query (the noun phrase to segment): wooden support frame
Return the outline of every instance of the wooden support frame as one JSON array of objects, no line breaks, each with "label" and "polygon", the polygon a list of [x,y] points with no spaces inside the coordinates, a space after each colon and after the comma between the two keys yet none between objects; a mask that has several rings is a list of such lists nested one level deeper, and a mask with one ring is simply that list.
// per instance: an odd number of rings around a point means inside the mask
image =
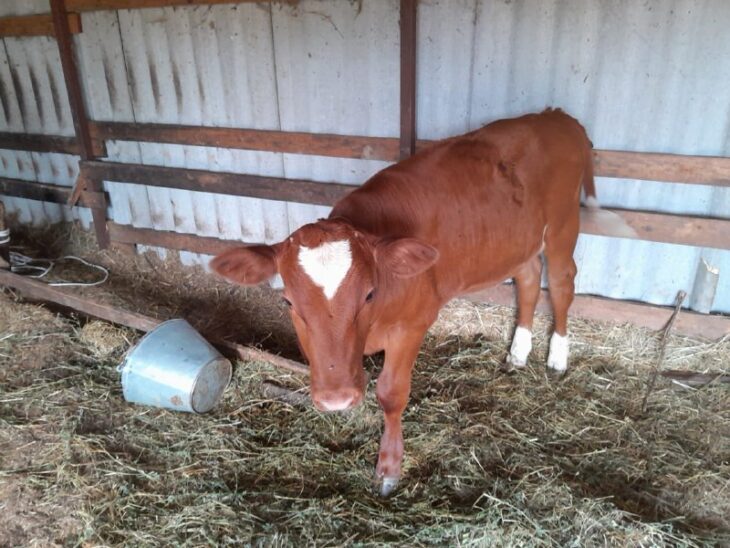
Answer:
[{"label": "wooden support frame", "polygon": [[[82,91],[81,78],[74,54],[72,38],[68,22],[65,0],[51,0],[53,22],[73,120],[81,158],[86,161],[94,158],[94,147],[91,139]],[[98,245],[101,249],[107,248],[110,242],[106,224],[106,204],[102,207],[92,207],[92,217]],[[103,192],[103,182],[99,180],[94,180],[89,182],[88,190],[95,192]]]},{"label": "wooden support frame", "polygon": [[[619,209],[607,209],[603,210],[619,216],[637,235],[630,239],[639,239],[648,241],[722,249],[730,249],[730,220],[687,216]],[[613,237],[628,237],[601,227],[590,212],[582,211],[580,229],[582,233]]]},{"label": "wooden support frame", "polygon": [[80,165],[80,176],[90,180],[119,182],[203,192],[322,205],[333,205],[337,200],[356,187],[352,185],[330,183],[223,172],[97,161],[82,161]]},{"label": "wooden support frame", "polygon": [[[24,180],[0,177],[0,195],[4,195],[39,201],[62,204],[66,204],[72,192],[72,188],[58,185],[47,184]],[[106,198],[103,193],[91,191],[83,191],[80,195],[80,205],[92,208],[101,208],[106,206]]]},{"label": "wooden support frame", "polygon": [[[41,36],[55,36],[55,30],[52,16],[48,14],[41,14],[39,15],[16,16],[0,18],[0,37]],[[81,19],[78,13],[67,13],[67,25],[71,34],[77,34],[82,32]]]},{"label": "wooden support frame", "polygon": [[[325,156],[396,162],[401,156],[401,140],[396,138],[311,133],[198,126],[112,122],[89,122],[92,141],[98,150],[102,150],[103,140],[118,140],[178,144]],[[607,150],[594,150],[595,176],[721,186],[730,186],[730,157],[694,156]],[[416,145],[417,150],[423,150],[437,141],[417,140]]]},{"label": "wooden support frame", "polygon": [[595,172],[599,176],[681,183],[720,186],[730,186],[730,157],[692,156],[654,153],[641,153],[618,151],[598,150],[594,152]]},{"label": "wooden support frame", "polygon": [[186,251],[210,255],[215,255],[236,247],[247,245],[238,241],[224,240],[219,238],[198,236],[193,234],[189,234],[145,228],[141,228],[109,222],[109,229],[111,242],[132,245],[143,245],[159,247],[181,251]]},{"label": "wooden support frame", "polygon": [[80,148],[77,141],[74,137],[58,136],[39,134],[26,134],[10,132],[0,132],[0,149],[5,149],[38,152],[52,152],[76,155],[80,155]]},{"label": "wooden support frame", "polygon": [[[96,161],[81,162],[80,176],[90,180],[132,183],[193,191],[206,192],[330,206],[356,187],[337,183],[329,183],[200,170]],[[606,210],[619,216],[636,232],[631,238],[666,243],[730,249],[730,220],[714,219],[624,210]],[[613,237],[630,237],[621,232],[603,228],[592,220],[590,215],[585,215],[581,229],[582,233]]]},{"label": "wooden support frame", "polygon": [[[34,279],[22,276],[0,269],[0,284],[14,289],[30,300],[38,300],[51,302],[62,307],[70,309],[85,316],[90,316],[145,332],[153,330],[164,321],[146,315],[125,310],[102,303],[97,302],[87,296],[81,296],[72,294]],[[227,354],[233,355],[247,361],[264,361],[288,371],[304,375],[309,375],[309,368],[303,364],[271,353],[261,349],[212,338],[211,342]]]},{"label": "wooden support frame", "polygon": [[90,133],[94,142],[102,142],[106,140],[118,140],[178,144],[285,153],[372,160],[398,161],[399,156],[399,139],[389,138],[296,132],[215,127],[160,124],[149,124],[118,122],[90,122]]},{"label": "wooden support frame", "polygon": [[404,159],[414,154],[416,150],[416,62],[417,40],[417,8],[418,0],[400,0],[400,141],[399,158]]}]

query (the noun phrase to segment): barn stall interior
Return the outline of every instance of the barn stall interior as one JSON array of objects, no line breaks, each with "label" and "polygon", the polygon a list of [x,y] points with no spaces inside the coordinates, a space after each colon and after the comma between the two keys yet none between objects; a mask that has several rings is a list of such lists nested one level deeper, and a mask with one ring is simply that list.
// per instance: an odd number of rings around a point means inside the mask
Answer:
[{"label": "barn stall interior", "polygon": [[[696,545],[730,540],[730,398],[726,389],[730,322],[730,220],[730,59],[718,53],[730,48],[730,8],[722,0],[674,3],[463,0],[244,2],[161,0],[20,0],[0,3],[1,195],[10,232],[4,258],[78,256],[109,271],[108,277],[78,261],[62,260],[40,281],[1,269],[0,362],[0,544],[219,544],[255,541],[277,544],[591,544]],[[325,216],[336,200],[379,170],[439,139],[548,106],[560,107],[581,120],[593,142],[600,217],[585,215],[575,256],[579,271],[570,322],[572,347],[570,372],[558,380],[544,371],[551,315],[539,315],[530,367],[514,373],[502,370],[514,326],[511,284],[452,302],[442,311],[420,352],[404,422],[406,453],[402,483],[391,499],[379,498],[372,484],[382,420],[371,383],[365,403],[347,414],[322,414],[311,408],[294,333],[276,287],[236,288],[211,276],[207,266],[210,256],[239,243],[275,243],[303,224]],[[124,402],[117,366],[129,348],[160,321],[181,317],[240,356],[222,402],[208,415],[183,414]],[[378,355],[364,362],[372,380],[383,365]],[[85,282],[82,287],[54,287],[44,282]]]}]

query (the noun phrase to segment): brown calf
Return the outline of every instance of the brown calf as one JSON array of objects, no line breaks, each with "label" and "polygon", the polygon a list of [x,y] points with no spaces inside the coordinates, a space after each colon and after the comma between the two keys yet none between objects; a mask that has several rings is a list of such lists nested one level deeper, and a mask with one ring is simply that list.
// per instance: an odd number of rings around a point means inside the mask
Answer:
[{"label": "brown calf", "polygon": [[282,243],[233,249],[213,259],[212,268],[221,275],[241,285],[258,284],[278,272],[284,281],[284,294],[302,348],[311,368],[311,393],[314,404],[324,411],[344,410],[362,402],[365,386],[362,356],[385,350],[385,363],[377,382],[377,397],[385,416],[376,474],[384,495],[393,490],[400,475],[403,449],[401,418],[409,397],[412,368],[425,333],[443,305],[453,297],[515,278],[519,304],[518,323],[507,362],[524,367],[531,348],[532,321],[539,292],[542,267],[541,252],[547,257],[549,288],[554,310],[555,329],[550,342],[548,367],[561,372],[567,368],[567,311],[573,299],[576,267],[572,257],[579,231],[579,203],[582,184],[592,205],[596,205],[592,169],[591,144],[579,122],[557,109],[496,122],[470,133],[440,142],[380,172],[337,203],[329,218],[301,227]]}]

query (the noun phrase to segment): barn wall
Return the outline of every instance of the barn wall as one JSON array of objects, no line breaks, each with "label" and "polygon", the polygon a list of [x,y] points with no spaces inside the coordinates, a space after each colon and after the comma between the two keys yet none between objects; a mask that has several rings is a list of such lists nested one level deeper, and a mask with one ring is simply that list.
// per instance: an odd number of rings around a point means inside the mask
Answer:
[{"label": "barn wall", "polygon": [[[646,2],[627,0],[420,0],[417,101],[419,138],[439,138],[472,129],[494,119],[559,105],[585,123],[596,148],[730,156],[730,55],[730,4],[722,0],[681,0]],[[297,4],[244,4],[84,13],[82,34],[76,37],[88,106],[92,119],[259,128],[393,137],[398,135],[399,61],[398,4],[397,0],[304,0]],[[107,183],[112,203],[110,214],[115,222],[246,241],[277,241],[294,228],[328,213],[325,207]],[[730,252],[664,244],[582,235],[576,253],[579,292],[664,304],[672,303],[678,289],[691,290],[700,256],[722,269],[716,309],[730,313]],[[3,90],[2,131],[73,134],[55,41],[47,38],[4,38],[0,54],[0,84]],[[108,145],[111,160],[353,183],[358,184],[387,164],[380,162],[184,146],[115,142]],[[730,218],[730,188],[599,178],[598,195],[603,205]],[[6,175],[70,185],[75,177],[75,156],[0,151]],[[73,214],[57,205],[8,198],[24,222],[55,221]],[[0,4],[0,16],[49,11],[45,1],[10,0]],[[207,258],[185,252],[184,262],[205,262]]]},{"label": "barn wall", "polygon": [[[17,38],[7,37],[0,44],[0,131],[73,136],[74,130],[56,40],[50,37]],[[78,172],[78,156],[63,154],[4,150],[0,148],[0,174],[7,177],[72,187]],[[6,197],[2,197],[9,212],[17,214],[20,222],[36,225],[67,220],[80,220],[88,228],[91,219],[89,210],[78,207],[72,212],[69,208],[56,204]],[[0,17],[46,13],[50,10],[47,0],[14,1],[0,2]]]}]

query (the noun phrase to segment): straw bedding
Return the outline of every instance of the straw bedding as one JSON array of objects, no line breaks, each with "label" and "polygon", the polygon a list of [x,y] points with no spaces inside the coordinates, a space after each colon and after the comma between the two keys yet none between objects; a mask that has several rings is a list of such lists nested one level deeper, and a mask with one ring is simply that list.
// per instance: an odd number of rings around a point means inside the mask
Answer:
[{"label": "straw bedding", "polygon": [[[501,371],[512,327],[511,310],[456,301],[444,310],[419,354],[410,404],[403,418],[406,452],[403,480],[394,496],[384,500],[374,493],[372,478],[382,420],[371,386],[365,404],[346,414],[319,414],[306,401],[294,404],[267,397],[263,380],[306,395],[306,380],[261,363],[236,363],[233,381],[219,407],[203,417],[125,404],[115,367],[138,332],[56,313],[22,301],[6,290],[0,300],[0,545],[282,545],[522,545],[551,546],[702,545],[730,543],[730,395],[726,384],[687,390],[660,379],[643,413],[641,403],[656,355],[658,335],[640,329],[571,320],[572,349],[569,373],[558,379],[544,369],[549,318],[537,318],[535,349],[526,369],[511,373]],[[199,328],[224,334],[295,358],[297,345],[275,291],[233,288],[171,262],[94,252],[78,232],[57,237],[112,269],[109,285],[84,291],[98,299],[165,318],[186,314]],[[702,371],[727,369],[730,340],[709,343],[671,336],[663,367]],[[382,362],[378,357],[364,362],[374,380]]]}]

